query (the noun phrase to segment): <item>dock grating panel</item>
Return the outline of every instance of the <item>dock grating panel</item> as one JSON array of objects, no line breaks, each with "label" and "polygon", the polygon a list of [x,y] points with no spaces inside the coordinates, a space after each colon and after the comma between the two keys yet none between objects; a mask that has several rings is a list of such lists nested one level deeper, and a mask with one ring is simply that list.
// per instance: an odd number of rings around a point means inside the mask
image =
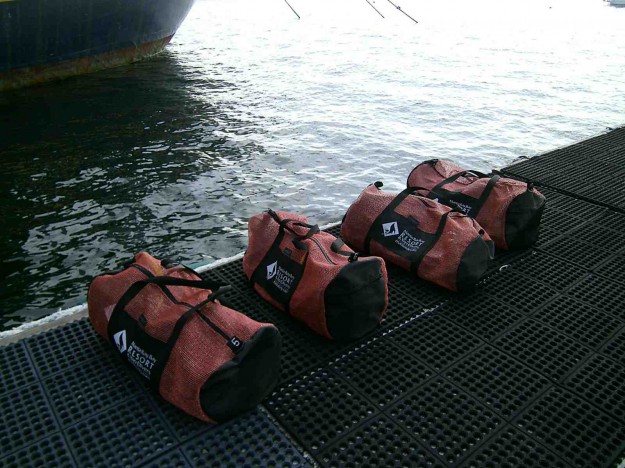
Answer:
[{"label": "dock grating panel", "polygon": [[294,448],[285,435],[257,408],[251,412],[225,424],[209,430],[185,444],[181,449],[193,466],[222,466],[226,467],[259,466],[280,466],[303,467],[311,466],[298,450]]},{"label": "dock grating panel", "polygon": [[625,126],[603,135],[514,164],[504,169],[504,173],[526,179],[566,193],[610,207],[618,211],[625,212],[625,185],[621,182],[625,176]]},{"label": "dock grating panel", "polygon": [[455,464],[463,458],[478,444],[494,433],[502,422],[500,418],[473,398],[454,385],[440,378],[436,378],[419,388],[412,394],[402,400],[389,410],[391,417],[425,443],[427,447],[435,452],[447,464]]},{"label": "dock grating panel", "polygon": [[507,354],[487,345],[478,349],[461,361],[450,367],[444,374],[446,378],[468,392],[489,408],[506,418],[510,418],[517,414],[528,402],[533,400],[550,385],[550,381],[539,373],[524,365]]},{"label": "dock grating panel", "polygon": [[63,468],[76,466],[69,450],[63,438],[58,432],[48,437],[38,440],[35,443],[18,450],[7,456],[0,456],[0,467],[5,468],[40,467],[50,467]]},{"label": "dock grating panel", "polygon": [[384,466],[388,467],[403,466],[415,466],[442,467],[446,466],[432,453],[411,437],[399,426],[384,416],[380,416],[362,425],[339,442],[325,449],[317,458],[322,466],[333,467]]},{"label": "dock grating panel", "polygon": [[579,364],[590,355],[591,350],[565,335],[533,319],[527,319],[522,322],[496,340],[493,345],[532,368],[557,381],[564,377]]},{"label": "dock grating panel", "polygon": [[485,444],[472,456],[460,466],[471,468],[490,468],[509,467],[542,468],[548,467],[559,468],[567,468],[571,465],[555,455],[529,436],[511,426],[507,426]]},{"label": "dock grating panel", "polygon": [[595,466],[610,466],[625,448],[625,425],[568,391],[554,386],[536,401],[513,422],[517,427],[533,437],[574,466],[582,467]]},{"label": "dock grating panel", "polygon": [[[358,341],[337,344],[318,336],[294,319],[263,302],[247,283],[240,259],[203,273],[204,277],[229,282],[234,289],[222,302],[257,320],[276,324],[283,336],[282,373],[278,385],[261,407],[217,427],[198,421],[163,401],[137,374],[122,365],[109,345],[94,332],[87,320],[81,320],[0,348],[0,466],[142,466],[146,467],[247,466],[487,466],[614,467],[625,458],[625,214],[621,180],[625,173],[625,128],[510,166],[505,172],[537,181],[548,200],[537,245],[524,251],[498,253],[476,291],[462,295],[450,293],[389,265],[389,309],[380,327]],[[329,230],[340,235],[340,225]]]},{"label": "dock grating panel", "polygon": [[0,368],[3,371],[0,375],[0,396],[3,394],[36,382],[37,378],[28,356],[27,352],[22,342],[10,345],[0,349]]}]

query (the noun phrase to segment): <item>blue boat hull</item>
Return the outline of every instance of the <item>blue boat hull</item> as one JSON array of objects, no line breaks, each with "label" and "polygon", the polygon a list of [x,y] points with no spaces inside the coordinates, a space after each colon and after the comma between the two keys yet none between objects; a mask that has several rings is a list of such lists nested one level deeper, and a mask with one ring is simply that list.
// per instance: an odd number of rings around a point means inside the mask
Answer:
[{"label": "blue boat hull", "polygon": [[0,89],[13,88],[127,63],[158,52],[167,44],[190,10],[194,0],[0,0]]}]

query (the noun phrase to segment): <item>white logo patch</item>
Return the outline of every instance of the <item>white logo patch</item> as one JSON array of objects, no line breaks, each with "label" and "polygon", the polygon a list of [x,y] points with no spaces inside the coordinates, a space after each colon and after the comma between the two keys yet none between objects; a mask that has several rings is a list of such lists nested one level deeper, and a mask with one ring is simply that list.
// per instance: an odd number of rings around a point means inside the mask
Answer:
[{"label": "white logo patch", "polygon": [[277,261],[267,266],[267,280],[269,280],[275,277],[277,272]]},{"label": "white logo patch", "polygon": [[397,222],[389,222],[391,223],[386,223],[382,225],[383,229],[383,233],[385,237],[391,236],[395,236],[399,234]]},{"label": "white logo patch", "polygon": [[113,338],[116,345],[120,353],[124,353],[125,352],[127,348],[126,337],[126,332],[127,331],[123,330],[113,335]]}]

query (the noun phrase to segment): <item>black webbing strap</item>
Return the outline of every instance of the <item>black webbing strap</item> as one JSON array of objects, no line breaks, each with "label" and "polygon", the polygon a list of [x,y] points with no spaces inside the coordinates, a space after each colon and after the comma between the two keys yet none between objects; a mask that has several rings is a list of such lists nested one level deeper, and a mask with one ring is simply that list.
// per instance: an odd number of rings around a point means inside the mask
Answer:
[{"label": "black webbing strap", "polygon": [[[197,313],[212,329],[224,338],[232,351],[236,353],[242,349],[243,343],[235,337],[230,337],[206,317],[200,310],[206,304],[213,301],[231,287],[219,282],[189,280],[175,277],[163,276],[154,276],[137,281],[130,286],[117,303],[110,317],[107,331],[110,341],[116,344],[115,335],[122,333],[135,341],[131,346],[139,346],[144,354],[148,353],[148,357],[143,359],[152,361],[149,369],[149,373],[144,375],[153,387],[158,390],[162,373],[168,361],[172,351],[184,327],[192,316]],[[161,286],[182,286],[203,289],[215,290],[204,300],[193,306],[178,302],[170,297],[171,300],[177,304],[189,307],[177,320],[170,336],[165,344],[144,331],[145,322],[141,324],[141,318],[145,318],[142,314],[138,320],[133,319],[124,308],[134,299],[141,290],[149,284]],[[130,365],[130,359],[131,345],[129,340],[128,344],[124,343],[120,352],[126,352],[126,357]],[[237,342],[237,346],[233,346],[233,342]]]},{"label": "black webbing strap", "polygon": [[184,286],[201,289],[216,290],[209,295],[207,301],[215,300],[219,296],[230,289],[230,286],[220,282],[201,280],[189,280],[181,278],[165,276],[156,276],[137,281],[130,286],[117,303],[113,313],[123,309],[143,288],[149,284],[153,284],[161,286]]},{"label": "black webbing strap", "polygon": [[461,171],[441,181],[432,188],[432,191],[436,192],[440,192],[443,187],[448,184],[454,182],[461,177],[472,176],[479,178],[484,178],[489,177],[489,175],[476,171]]},{"label": "black webbing strap", "polygon": [[[292,219],[281,219],[274,210],[269,209],[267,212],[280,226],[280,231],[288,230],[296,236],[291,240],[295,247],[301,250],[308,250],[308,248],[302,241],[310,238],[320,232],[319,226],[300,222]],[[295,225],[309,229],[307,233],[303,235],[299,235],[287,224],[291,222]]]},{"label": "black webbing strap", "polygon": [[[270,209],[267,212],[275,222],[279,224],[279,230],[273,242],[266,252],[249,278],[249,283],[252,288],[256,285],[266,290],[274,299],[282,304],[287,312],[290,312],[290,301],[300,279],[308,259],[308,252],[305,256],[301,265],[301,270],[300,275],[289,292],[281,298],[277,297],[266,289],[266,285],[263,285],[263,274],[262,267],[267,265],[274,259],[282,258],[286,262],[294,262],[290,257],[290,253],[282,252],[280,246],[287,230],[293,234],[292,244],[299,250],[308,251],[308,247],[302,241],[311,237],[320,232],[319,227],[315,225],[306,224],[293,219],[281,219],[276,212]],[[308,228],[308,232],[303,235],[299,235],[287,224],[292,222],[295,225]]]},{"label": "black webbing strap", "polygon": [[[378,225],[378,221],[385,213],[393,211],[410,195],[414,193],[417,189],[410,187],[400,192],[373,222],[368,231],[364,241],[364,250],[368,255],[370,252],[370,244],[374,229]],[[376,181],[376,187],[378,186]]]},{"label": "black webbing strap", "polygon": [[497,174],[491,176],[477,171],[461,171],[441,181],[433,187],[428,195],[429,199],[439,198],[443,200],[453,200],[453,194],[456,193],[460,194],[462,192],[456,192],[448,191],[443,188],[446,185],[455,181],[461,177],[472,176],[479,178],[490,178],[480,196],[472,206],[471,217],[476,218],[501,176]]},{"label": "black webbing strap", "polygon": [[[370,243],[375,229],[381,226],[381,221],[387,213],[392,212],[409,196],[422,189],[418,187],[409,187],[398,194],[376,219],[372,224],[367,233],[364,244],[365,252],[370,253]],[[445,227],[449,214],[456,211],[452,209],[442,215],[435,233],[432,235],[427,236],[425,245],[419,251],[418,256],[411,258],[411,264],[410,271],[416,274],[420,264],[423,259],[441,237]]]},{"label": "black webbing strap", "polygon": [[447,219],[450,213],[455,211],[451,210],[443,214],[440,219],[439,224],[435,233],[433,237],[426,244],[420,251],[419,256],[411,262],[410,271],[415,274],[416,274],[421,262],[423,259],[441,237],[443,232],[446,225]]},{"label": "black webbing strap", "polygon": [[500,177],[499,175],[493,175],[489,180],[482,193],[477,203],[474,208],[474,210],[471,216],[474,218],[476,218],[485,203],[489,197],[495,186]]}]

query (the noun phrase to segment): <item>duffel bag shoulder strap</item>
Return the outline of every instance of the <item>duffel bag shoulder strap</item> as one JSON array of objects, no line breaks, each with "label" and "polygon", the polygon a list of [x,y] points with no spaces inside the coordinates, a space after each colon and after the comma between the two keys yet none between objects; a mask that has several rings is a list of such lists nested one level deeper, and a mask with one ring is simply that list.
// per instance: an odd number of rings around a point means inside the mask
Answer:
[{"label": "duffel bag shoulder strap", "polygon": [[[177,340],[182,330],[191,317],[196,313],[218,333],[225,338],[229,347],[236,353],[242,349],[243,343],[237,337],[230,337],[209,320],[200,310],[204,305],[215,300],[225,292],[229,290],[230,286],[220,282],[197,280],[189,280],[180,278],[163,276],[156,276],[137,281],[130,286],[120,299],[112,312],[108,326],[109,340],[116,345],[117,349],[126,359],[129,364],[134,367],[158,390],[162,373]],[[140,318],[136,321],[126,312],[125,308],[149,283],[161,286],[180,286],[212,290],[213,292],[204,300],[193,306],[182,303],[175,303],[189,308],[177,320],[168,341],[164,343],[145,333],[143,329],[147,323]]]},{"label": "duffel bag shoulder strap", "polygon": [[[290,300],[302,277],[309,254],[306,252],[302,263],[295,261],[291,256],[292,252],[281,251],[280,246],[287,230],[293,234],[292,244],[297,250],[307,251],[308,247],[302,242],[320,232],[319,227],[315,225],[306,224],[293,219],[281,219],[277,213],[272,210],[267,210],[268,215],[279,225],[278,234],[251,276],[250,283],[253,287],[256,283],[265,290],[274,300],[278,302],[289,312]],[[299,235],[290,227],[289,223],[308,228],[307,234]]]},{"label": "duffel bag shoulder strap", "polygon": [[[442,215],[435,233],[431,234],[420,230],[414,221],[396,214],[394,210],[409,196],[422,189],[411,187],[400,192],[373,222],[365,238],[365,252],[370,253],[370,242],[374,239],[390,250],[411,262],[410,272],[416,273],[422,260],[441,237],[447,222],[448,215],[456,210],[448,211]],[[406,229],[402,232],[398,223],[400,218],[407,223]],[[407,238],[405,244],[395,242],[404,236]],[[381,187],[377,182],[376,186]]]},{"label": "duffel bag shoulder strap", "polygon": [[[490,175],[477,171],[461,171],[441,181],[432,188],[427,196],[429,199],[439,199],[441,202],[449,205],[449,200],[454,200],[456,192],[446,191],[443,186],[454,182],[461,177],[472,176],[479,178],[489,178],[488,182],[484,188],[480,196],[476,201],[471,203],[471,207],[470,211],[464,213],[472,217],[476,218],[495,187],[501,176],[497,174]],[[461,197],[467,197],[463,194],[457,192]]]}]

